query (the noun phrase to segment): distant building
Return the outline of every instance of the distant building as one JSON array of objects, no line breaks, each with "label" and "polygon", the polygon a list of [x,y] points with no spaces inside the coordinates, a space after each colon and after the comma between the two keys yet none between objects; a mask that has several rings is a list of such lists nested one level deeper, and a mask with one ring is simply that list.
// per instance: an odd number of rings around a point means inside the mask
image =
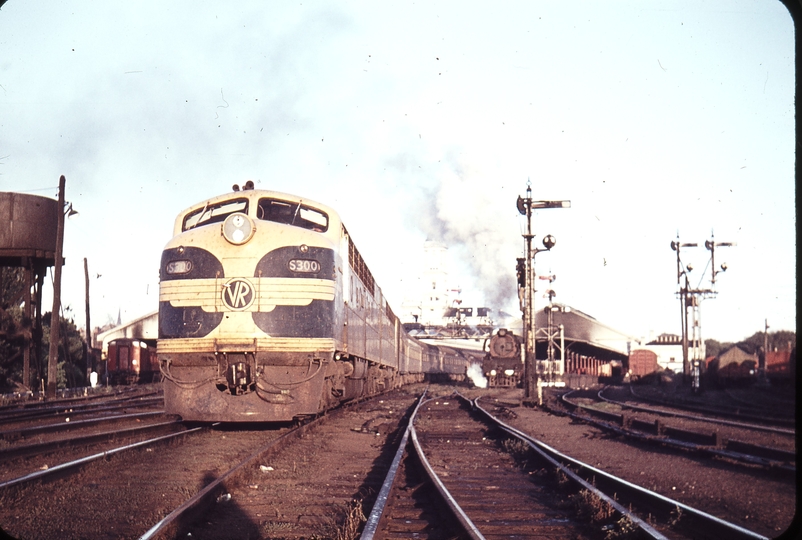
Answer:
[{"label": "distant building", "polygon": [[[662,369],[668,369],[676,373],[683,373],[683,356],[682,337],[674,334],[663,333],[639,348],[653,351],[657,356],[657,360],[658,366]],[[704,358],[704,346],[702,343],[700,358]],[[689,342],[689,360],[691,353],[691,345]]]},{"label": "distant building", "polygon": [[97,345],[101,350],[102,358],[105,359],[107,353],[109,341],[110,342],[116,339],[125,338],[136,339],[155,347],[158,336],[158,311],[155,311],[127,323],[116,326],[96,334],[95,338]]},{"label": "distant building", "polygon": [[787,350],[780,350],[768,351],[765,355],[765,366],[766,374],[770,376],[790,376],[795,370],[795,356],[792,360],[792,351],[790,342]]},{"label": "distant building", "polygon": [[758,365],[758,358],[757,354],[747,352],[736,345],[719,355],[717,365],[717,370],[720,377],[744,377],[754,375]]}]

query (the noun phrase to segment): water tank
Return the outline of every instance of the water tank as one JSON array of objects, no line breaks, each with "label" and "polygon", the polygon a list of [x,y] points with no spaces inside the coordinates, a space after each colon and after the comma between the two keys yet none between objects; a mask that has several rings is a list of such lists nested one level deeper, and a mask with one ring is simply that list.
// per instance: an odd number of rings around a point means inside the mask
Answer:
[{"label": "water tank", "polygon": [[55,255],[57,239],[58,211],[58,201],[50,198],[34,195],[9,192],[0,192],[0,258],[7,258],[30,257],[52,259]]}]

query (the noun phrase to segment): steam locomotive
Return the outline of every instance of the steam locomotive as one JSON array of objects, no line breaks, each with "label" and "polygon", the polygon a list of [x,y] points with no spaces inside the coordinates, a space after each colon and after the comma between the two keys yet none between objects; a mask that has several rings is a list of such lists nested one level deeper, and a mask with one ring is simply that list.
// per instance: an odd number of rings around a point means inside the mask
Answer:
[{"label": "steam locomotive", "polygon": [[520,387],[523,375],[523,366],[521,352],[522,339],[506,329],[500,329],[486,341],[483,347],[485,354],[482,364],[483,373],[488,382],[488,387]]}]

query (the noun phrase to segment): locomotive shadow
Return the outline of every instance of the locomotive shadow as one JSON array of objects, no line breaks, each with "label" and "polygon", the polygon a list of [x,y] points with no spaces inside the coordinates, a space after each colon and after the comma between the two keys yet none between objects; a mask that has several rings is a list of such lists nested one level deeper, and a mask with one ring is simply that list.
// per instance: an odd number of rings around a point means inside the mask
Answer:
[{"label": "locomotive shadow", "polygon": [[[227,479],[209,493],[202,502],[182,516],[170,529],[175,533],[170,537],[181,538],[264,538],[260,525],[238,504],[237,493],[241,493],[244,482],[242,472]],[[235,434],[243,429],[242,423],[220,423],[213,426],[208,422],[183,422],[186,427],[209,426],[217,432],[230,432]],[[254,422],[247,425],[247,430],[264,432],[280,430],[292,424],[288,422]],[[198,493],[217,480],[218,476],[206,471],[198,487]]]},{"label": "locomotive shadow", "polygon": [[[177,538],[260,538],[259,525],[251,520],[232,497],[224,485],[217,488],[207,503],[199,505],[176,522],[175,529]],[[205,473],[201,489],[218,479],[210,473]]]}]

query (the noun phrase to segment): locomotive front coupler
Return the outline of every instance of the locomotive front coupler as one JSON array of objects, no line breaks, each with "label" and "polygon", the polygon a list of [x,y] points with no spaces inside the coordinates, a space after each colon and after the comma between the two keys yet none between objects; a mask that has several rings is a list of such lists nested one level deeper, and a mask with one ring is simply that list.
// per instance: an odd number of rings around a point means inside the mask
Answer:
[{"label": "locomotive front coupler", "polygon": [[[223,391],[227,391],[234,395],[240,395],[255,391],[256,387],[256,379],[258,376],[258,368],[254,353],[238,353],[216,352],[218,364],[218,388]],[[221,384],[224,378],[226,384]]]}]

